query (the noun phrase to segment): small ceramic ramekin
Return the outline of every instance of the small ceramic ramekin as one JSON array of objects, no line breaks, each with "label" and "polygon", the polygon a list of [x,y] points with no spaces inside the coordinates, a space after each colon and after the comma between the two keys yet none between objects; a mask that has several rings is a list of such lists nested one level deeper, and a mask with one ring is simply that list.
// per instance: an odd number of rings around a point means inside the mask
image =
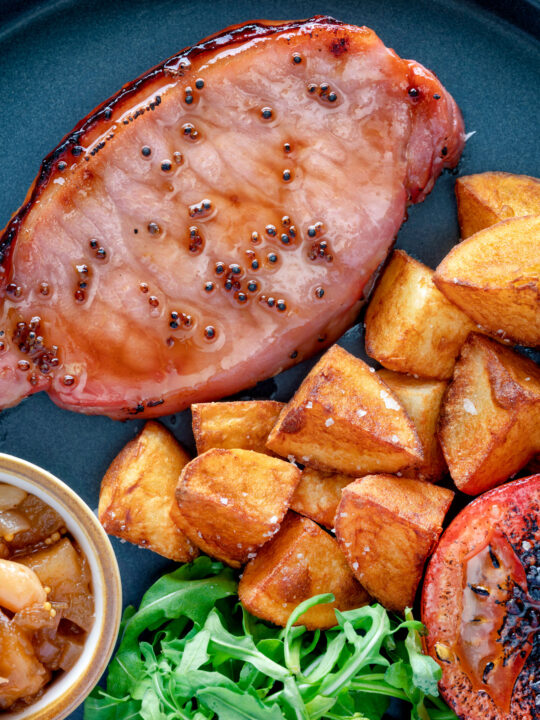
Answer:
[{"label": "small ceramic ramekin", "polygon": [[121,618],[122,598],[120,575],[115,555],[109,540],[93,512],[75,492],[52,474],[22,459],[0,453],[0,483],[11,484],[39,497],[58,512],[65,521],[66,526],[87,558],[91,572],[95,609],[94,624],[87,637],[82,654],[72,668],[55,679],[36,702],[17,712],[0,712],[0,720],[61,720],[71,713],[86,697],[98,681],[106,667],[114,648]]}]

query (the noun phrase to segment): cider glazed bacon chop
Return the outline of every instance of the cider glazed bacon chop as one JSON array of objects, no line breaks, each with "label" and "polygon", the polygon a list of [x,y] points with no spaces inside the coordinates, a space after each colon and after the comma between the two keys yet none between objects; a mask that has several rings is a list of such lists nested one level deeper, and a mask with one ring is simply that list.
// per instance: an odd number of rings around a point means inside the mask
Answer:
[{"label": "cider glazed bacon chop", "polygon": [[402,222],[407,204],[422,201],[443,168],[456,165],[464,144],[463,123],[455,102],[432,74],[413,61],[402,60],[371,31],[318,16],[312,20],[279,24],[259,22],[225,31],[157,66],[93,112],[47,157],[23,207],[9,223],[0,242],[0,406],[11,406],[35,391],[46,390],[56,404],[77,411],[125,418],[137,413],[149,417],[177,411],[192,403],[217,398],[244,389],[332,343],[354,320],[366,282],[384,258]]}]

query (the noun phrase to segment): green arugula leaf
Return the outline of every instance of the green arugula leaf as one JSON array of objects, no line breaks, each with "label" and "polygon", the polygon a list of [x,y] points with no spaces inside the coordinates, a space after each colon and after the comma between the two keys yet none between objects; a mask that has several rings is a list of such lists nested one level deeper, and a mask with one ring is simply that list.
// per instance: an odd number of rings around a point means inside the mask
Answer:
[{"label": "green arugula leaf", "polygon": [[284,720],[284,716],[276,704],[269,706],[262,703],[255,695],[237,692],[221,687],[213,687],[199,691],[198,698],[202,703],[217,713],[220,720]]},{"label": "green arugula leaf", "polygon": [[272,626],[250,614],[239,602],[238,607],[242,613],[242,625],[245,635],[251,636],[256,644],[263,639],[275,638],[277,634],[276,627]]},{"label": "green arugula leaf", "polygon": [[303,676],[307,682],[312,684],[319,682],[325,678],[336,664],[346,643],[346,636],[342,632],[329,641],[326,651],[323,655],[319,655],[312,665],[308,668]]},{"label": "green arugula leaf", "polygon": [[123,695],[133,692],[145,674],[145,665],[140,653],[138,638],[144,631],[158,628],[164,621],[174,619],[181,615],[202,626],[208,614],[218,600],[236,594],[236,585],[230,569],[224,569],[220,563],[213,563],[208,557],[199,557],[193,563],[182,566],[172,573],[163,576],[149,589],[142,599],[139,611],[135,613],[129,612],[128,618],[124,624],[124,632],[119,649],[110,666],[107,687],[108,691]]},{"label": "green arugula leaf", "polygon": [[160,699],[155,691],[151,686],[146,691],[142,700],[142,703],[140,711],[140,715],[143,720],[167,720],[167,716],[161,709]]},{"label": "green arugula leaf", "polygon": [[141,704],[127,697],[120,698],[114,697],[106,693],[101,687],[96,687],[86,701],[84,707],[84,720],[133,720],[140,717],[139,712]]},{"label": "green arugula leaf", "polygon": [[133,691],[144,676],[145,672],[144,662],[140,656],[137,645],[133,647],[120,649],[117,654],[111,662],[107,682],[107,690],[111,693],[116,692],[123,695],[128,694]]},{"label": "green arugula leaf", "polygon": [[268,658],[257,649],[251,637],[233,635],[224,628],[219,618],[218,612],[214,610],[209,614],[204,627],[210,634],[209,650],[225,653],[231,658],[235,658],[252,664],[259,670],[275,680],[283,680],[290,675],[288,670]]},{"label": "green arugula leaf", "polygon": [[306,705],[307,716],[312,720],[317,720],[321,718],[327,717],[327,713],[336,705],[336,698],[330,698],[318,695],[316,697],[309,701]]},{"label": "green arugula leaf", "polygon": [[232,571],[204,556],[161,578],[147,591],[137,611],[130,607],[124,614],[120,647],[109,667],[107,691],[96,687],[85,703],[85,720],[381,720],[391,696],[411,703],[411,720],[456,720],[455,716],[438,697],[439,665],[422,653],[420,634],[424,628],[407,610],[405,622],[390,618],[383,606],[374,605],[343,612],[335,611],[338,625],[324,632],[309,632],[304,626],[294,625],[310,607],[334,600],[331,594],[316,596],[298,605],[283,630],[251,616],[238,602]]},{"label": "green arugula leaf", "polygon": [[[275,683],[274,679],[256,669],[253,665],[246,663],[241,670],[239,678],[238,686],[243,689],[251,687],[255,689],[260,697],[264,698]],[[269,638],[260,641],[257,645],[257,649],[267,657],[279,664],[283,666],[284,660],[283,642],[275,638]]]},{"label": "green arugula leaf", "polygon": [[173,683],[172,685],[175,696],[184,702],[195,697],[199,691],[211,687],[224,687],[234,691],[238,690],[235,682],[220,673],[211,671],[201,670],[190,671],[186,673],[180,673],[177,667],[173,675]]},{"label": "green arugula leaf", "polygon": [[[365,606],[357,610],[341,613],[336,610],[336,616],[340,625],[348,636],[348,640],[355,646],[356,651],[338,672],[329,675],[323,682],[320,690],[321,694],[329,696],[334,695],[347,685],[357,672],[370,663],[388,664],[387,660],[380,655],[380,649],[385,637],[390,631],[390,622],[386,612],[381,605],[375,606]],[[353,622],[357,627],[363,625],[365,619],[370,619],[371,626],[362,637],[354,632]]]},{"label": "green arugula leaf", "polygon": [[155,642],[167,643],[177,641],[184,635],[184,631],[192,625],[191,620],[186,616],[183,615],[169,622],[155,635]]},{"label": "green arugula leaf", "polygon": [[192,670],[197,670],[209,660],[209,656],[207,649],[210,638],[210,633],[206,630],[202,630],[189,640],[185,645],[184,652],[181,658],[178,670],[179,673],[185,673]]},{"label": "green arugula leaf", "polygon": [[257,649],[274,662],[283,666],[284,664],[284,642],[276,637],[272,638],[264,639],[257,644]]},{"label": "green arugula leaf", "polygon": [[166,642],[162,641],[161,643],[156,645],[156,647],[160,647],[163,656],[171,665],[175,666],[181,663],[183,655],[183,648],[185,647],[185,643],[176,641],[170,641]]},{"label": "green arugula leaf", "polygon": [[[414,685],[427,695],[438,697],[438,682],[442,676],[442,670],[435,660],[428,655],[424,655],[419,633],[417,628],[410,626],[405,642],[405,646],[408,652],[409,660],[412,671],[413,681]],[[408,607],[405,611],[405,620],[413,621],[412,611]]]},{"label": "green arugula leaf", "polygon": [[307,710],[299,689],[295,682],[293,677],[289,676],[284,682],[284,686],[281,695],[282,704],[287,711],[287,717],[292,718],[295,720],[310,720]]},{"label": "green arugula leaf", "polygon": [[[177,570],[159,579],[147,592],[142,599],[139,611],[129,619],[125,626],[123,642],[129,643],[137,639],[143,631],[156,629],[163,621],[176,618],[180,613],[201,626],[218,599],[236,594],[237,587],[230,569],[224,569],[220,563],[212,563],[208,557],[199,557],[191,565],[183,565]],[[210,572],[214,577],[206,577]]]},{"label": "green arugula leaf", "polygon": [[299,604],[291,614],[288,620],[283,634],[285,651],[285,665],[293,674],[300,674],[300,657],[298,639],[306,630],[302,627],[293,627],[295,622],[310,608],[320,604],[333,602],[335,598],[334,594],[328,593],[315,596]]},{"label": "green arugula leaf", "polygon": [[354,693],[354,704],[355,712],[365,716],[369,720],[381,720],[388,708],[389,702],[388,698],[381,695],[369,693]]}]

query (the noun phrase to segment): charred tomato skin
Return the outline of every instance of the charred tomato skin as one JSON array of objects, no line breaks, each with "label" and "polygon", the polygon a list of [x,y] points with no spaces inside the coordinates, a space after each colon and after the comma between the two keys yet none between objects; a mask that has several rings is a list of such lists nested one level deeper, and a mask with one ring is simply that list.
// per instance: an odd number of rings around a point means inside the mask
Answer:
[{"label": "charred tomato skin", "polygon": [[[538,632],[540,621],[540,473],[502,485],[481,495],[460,512],[443,534],[426,572],[422,595],[422,621],[426,625],[425,650],[440,664],[443,674],[439,685],[442,696],[460,718],[470,720],[539,720],[540,707],[535,701],[540,695],[540,636]],[[478,662],[477,673],[470,664],[463,649],[467,643],[480,644],[472,649]],[[489,687],[489,674],[499,665],[496,686]],[[477,585],[470,582],[473,569],[484,582]],[[484,563],[483,570],[478,574],[479,560]],[[505,570],[506,580],[499,580]]]}]

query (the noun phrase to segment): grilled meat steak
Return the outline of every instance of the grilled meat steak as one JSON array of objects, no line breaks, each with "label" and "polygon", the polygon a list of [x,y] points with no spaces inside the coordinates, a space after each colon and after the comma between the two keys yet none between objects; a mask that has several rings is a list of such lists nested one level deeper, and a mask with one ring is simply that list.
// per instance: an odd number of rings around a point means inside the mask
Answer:
[{"label": "grilled meat steak", "polygon": [[0,241],[0,406],[12,406],[31,393],[44,389],[61,407],[123,419],[137,413],[149,417],[181,410],[192,402],[218,398],[240,390],[274,374],[334,341],[354,321],[366,282],[385,256],[402,222],[407,204],[422,201],[442,169],[456,165],[464,144],[463,124],[456,104],[434,76],[416,62],[401,59],[369,29],[343,24],[325,16],[305,21],[277,24],[259,22],[228,30],[178,54],[130,84],[84,119],[46,159],[24,205],[9,223]]}]

